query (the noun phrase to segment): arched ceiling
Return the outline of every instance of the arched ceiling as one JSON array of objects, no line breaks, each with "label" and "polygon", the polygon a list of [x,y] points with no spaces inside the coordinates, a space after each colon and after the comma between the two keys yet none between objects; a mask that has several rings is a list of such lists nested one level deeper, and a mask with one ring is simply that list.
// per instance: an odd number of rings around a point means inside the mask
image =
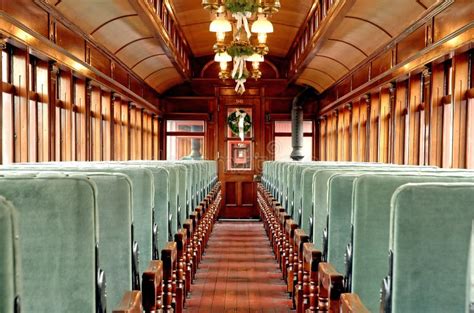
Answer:
[{"label": "arched ceiling", "polygon": [[[211,14],[201,6],[201,0],[169,0],[172,7],[194,55],[197,57],[213,54],[212,48],[215,42],[215,34],[209,31],[209,25],[212,19]],[[272,55],[285,58],[301,26],[304,22],[314,1],[312,0],[281,0],[281,10],[270,18],[274,26],[274,33],[269,34],[267,41]]]},{"label": "arched ceiling", "polygon": [[57,2],[55,7],[65,18],[73,23],[97,43],[113,54],[134,72],[138,76],[160,93],[162,93],[174,85],[181,83],[183,79],[164,52],[163,48],[134,9],[127,0],[63,0]]},{"label": "arched ceiling", "polygon": [[296,83],[309,85],[321,92],[327,89],[362,62],[373,53],[382,47],[386,46],[391,40],[399,35],[415,21],[442,1],[438,0],[376,0],[356,0],[352,6],[332,33],[328,35],[308,65],[299,76]]},{"label": "arched ceiling", "polygon": [[[309,85],[321,92],[330,87],[375,52],[384,47],[413,23],[444,0],[345,0],[349,5],[337,22],[313,49],[309,62],[305,62],[306,67],[298,71],[296,84]],[[166,47],[162,47],[146,24],[128,0],[59,0],[54,6],[65,18],[73,23],[92,39],[117,57],[147,83],[161,93],[174,85],[182,83],[183,78],[165,53]],[[201,0],[164,0],[170,6],[194,57],[208,56],[213,54],[212,47],[215,42],[215,35],[208,30],[212,17],[210,13],[202,8]],[[268,40],[270,55],[283,58],[287,56],[316,0],[281,0],[282,9],[271,17],[275,32],[269,35]]]}]

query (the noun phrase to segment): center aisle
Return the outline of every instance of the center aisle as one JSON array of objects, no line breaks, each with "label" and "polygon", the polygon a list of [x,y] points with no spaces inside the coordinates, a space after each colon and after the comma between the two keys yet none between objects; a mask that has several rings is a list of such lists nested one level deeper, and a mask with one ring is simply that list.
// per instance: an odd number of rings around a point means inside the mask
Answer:
[{"label": "center aisle", "polygon": [[291,301],[288,297],[282,275],[273,254],[261,222],[218,222],[214,227],[206,252],[196,274],[196,279],[192,287],[191,297],[187,300],[185,312],[191,313],[248,312],[291,312]]}]

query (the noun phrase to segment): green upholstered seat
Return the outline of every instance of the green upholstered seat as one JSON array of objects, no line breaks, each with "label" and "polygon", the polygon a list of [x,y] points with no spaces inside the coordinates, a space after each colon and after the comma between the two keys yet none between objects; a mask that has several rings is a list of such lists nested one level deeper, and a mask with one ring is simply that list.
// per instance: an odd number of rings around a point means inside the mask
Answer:
[{"label": "green upholstered seat", "polygon": [[19,166],[12,165],[1,169],[3,171],[7,170],[38,171],[54,171],[81,172],[90,173],[88,172],[120,173],[124,174],[130,179],[132,186],[132,204],[133,238],[138,244],[140,255],[139,270],[141,274],[146,269],[148,261],[152,259],[152,215],[154,204],[154,190],[153,173],[148,169],[135,166],[129,166],[117,163],[88,163],[82,162],[80,163],[67,163],[62,166],[58,163],[27,164]]},{"label": "green upholstered seat", "polygon": [[470,241],[474,216],[474,184],[456,183],[452,184],[432,183],[425,184],[407,184],[397,189],[392,198],[392,203],[390,230],[390,248],[393,253],[392,306],[392,313],[401,312],[405,313],[426,312],[436,313],[447,312],[469,312],[466,302],[466,292],[467,284]]},{"label": "green upholstered seat", "polygon": [[[112,307],[117,307],[120,302],[122,297],[125,292],[132,289],[132,234],[131,230],[132,218],[132,181],[124,174],[116,173],[112,174],[108,173],[83,173],[95,182],[97,189],[97,206],[99,218],[98,222],[100,242],[99,255],[99,265],[105,271],[107,280],[107,302]],[[140,278],[140,273],[135,274]]]},{"label": "green upholstered seat", "polygon": [[374,311],[379,310],[379,295],[381,282],[388,271],[388,264],[387,259],[389,243],[390,211],[390,201],[393,194],[398,187],[407,183],[442,182],[474,182],[474,177],[449,174],[412,174],[406,173],[384,174],[372,174],[362,175],[355,180],[353,186],[353,203],[351,220],[354,230],[352,248],[353,261],[352,266],[352,291],[358,294],[369,310]]},{"label": "green upholstered seat", "polygon": [[95,183],[85,176],[70,177],[62,175],[18,175],[0,178],[0,193],[10,200],[19,213],[19,231],[21,238],[19,245],[21,270],[21,288],[20,295],[22,312],[56,313],[69,312],[96,312],[96,241],[100,244],[97,227],[96,197],[97,191]]},{"label": "green upholstered seat", "polygon": [[354,173],[336,174],[331,177],[329,181],[328,194],[328,213],[329,217],[328,222],[328,249],[327,261],[331,263],[339,273],[344,273],[345,271],[344,256],[347,244],[350,240],[351,232],[350,233],[352,202],[352,191],[353,181],[361,174],[355,171]]},{"label": "green upholstered seat", "polygon": [[0,195],[0,312],[14,312],[15,308],[15,303],[20,291],[19,280],[20,270],[18,244],[19,246],[19,233],[16,208],[4,198]]}]

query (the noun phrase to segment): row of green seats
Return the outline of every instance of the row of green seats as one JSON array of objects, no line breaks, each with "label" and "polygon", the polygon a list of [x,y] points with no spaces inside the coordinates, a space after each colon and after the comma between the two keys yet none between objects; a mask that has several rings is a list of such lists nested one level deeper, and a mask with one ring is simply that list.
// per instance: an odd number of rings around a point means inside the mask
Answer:
[{"label": "row of green seats", "polygon": [[[294,186],[298,197],[298,185],[294,177],[298,177],[298,167],[307,169],[300,170],[302,182],[300,193],[302,194],[302,216],[307,211],[314,220],[314,226],[308,231],[313,232],[313,243],[322,250],[326,260],[333,264],[338,272],[345,273],[346,290],[358,293],[366,306],[372,311],[378,311],[380,304],[380,289],[381,281],[388,271],[389,265],[387,258],[389,246],[390,202],[395,189],[406,183],[443,182],[472,182],[471,173],[464,170],[441,170],[427,167],[399,167],[391,165],[361,164],[332,164],[317,162],[310,164],[274,164],[278,162],[267,162],[264,166],[264,176],[263,181],[269,191],[281,187],[281,182]],[[270,176],[283,171],[279,179]],[[289,180],[288,175],[293,169],[293,181]],[[305,209],[310,201],[312,207],[310,211]],[[304,217],[301,224],[307,232]],[[403,309],[396,312],[416,312]],[[440,309],[432,312],[444,312]],[[277,197],[279,192],[274,193]]]},{"label": "row of green seats", "polygon": [[[190,208],[186,208],[191,202],[184,201],[191,190],[198,190],[205,187],[209,190],[216,181],[215,165],[210,162],[184,162],[177,164],[162,162],[129,162],[85,163],[62,163],[24,164],[0,168],[2,176],[25,176],[30,178],[40,175],[48,175],[54,177],[65,175],[69,177],[82,176],[93,182],[96,191],[98,218],[96,222],[99,230],[97,235],[99,248],[97,258],[99,267],[107,273],[107,303],[116,305],[124,291],[132,287],[136,289],[140,287],[139,278],[149,260],[158,258],[159,253],[167,241],[172,239],[180,222],[176,218],[174,223],[168,224],[168,199],[176,194],[174,208],[184,207],[183,216],[188,217]],[[142,262],[138,262],[137,245],[139,245]],[[13,189],[5,188],[21,199],[24,195],[16,194]],[[195,204],[201,200],[199,192],[196,196]],[[174,180],[168,179],[174,171]],[[177,216],[180,209],[176,209],[173,213]],[[43,312],[36,308],[35,312]],[[35,192],[34,196],[41,196]],[[201,176],[206,177],[201,181]],[[188,181],[188,177],[193,179]]]}]

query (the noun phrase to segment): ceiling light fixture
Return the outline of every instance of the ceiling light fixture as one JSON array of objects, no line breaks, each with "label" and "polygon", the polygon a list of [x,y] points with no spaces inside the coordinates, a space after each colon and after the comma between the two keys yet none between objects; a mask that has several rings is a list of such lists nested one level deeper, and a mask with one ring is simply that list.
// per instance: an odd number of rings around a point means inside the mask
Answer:
[{"label": "ceiling light fixture", "polygon": [[[213,47],[215,54],[214,61],[220,63],[220,69],[219,78],[224,79],[233,78],[236,83],[235,91],[239,94],[245,93],[245,83],[247,78],[251,77],[257,80],[262,76],[260,69],[260,63],[264,62],[264,57],[269,51],[267,40],[268,33],[272,33],[274,30],[272,23],[267,18],[273,14],[278,12],[281,7],[280,0],[202,0],[202,6],[216,15],[209,28],[211,32],[216,32],[216,42]],[[226,42],[227,37],[226,33],[232,31],[232,41]],[[232,72],[229,72],[227,62],[233,62]],[[247,68],[246,62],[252,63],[252,68],[250,72]]]}]

